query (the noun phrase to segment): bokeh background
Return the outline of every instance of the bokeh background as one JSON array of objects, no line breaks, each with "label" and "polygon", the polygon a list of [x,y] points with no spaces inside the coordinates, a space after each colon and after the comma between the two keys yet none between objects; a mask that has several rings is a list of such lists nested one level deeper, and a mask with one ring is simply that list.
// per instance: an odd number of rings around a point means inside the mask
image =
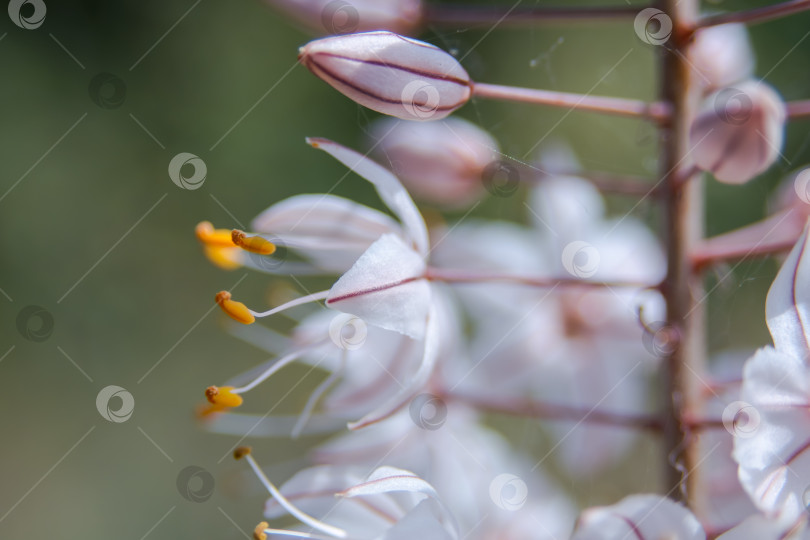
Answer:
[{"label": "bokeh background", "polygon": [[[328,191],[344,173],[339,164],[304,144],[304,136],[323,136],[362,149],[367,125],[376,115],[350,102],[296,64],[296,51],[310,37],[259,0],[46,1],[48,13],[41,27],[25,30],[0,13],[0,250],[0,537],[12,539],[54,534],[67,538],[243,538],[259,520],[263,495],[228,455],[236,439],[204,432],[192,415],[206,388],[264,360],[266,355],[226,334],[213,294],[238,282],[238,296],[259,307],[298,285],[290,280],[213,268],[204,258],[193,236],[194,225],[205,218],[225,228],[242,226],[268,205],[296,193]],[[638,40],[631,21],[543,25],[518,28],[427,28],[422,37],[459,55],[475,80],[646,99],[655,97],[656,49]],[[532,161],[537,140],[569,142],[586,168],[656,178],[656,138],[651,126],[636,121],[575,112],[564,118],[565,110],[474,101],[458,113],[492,132],[506,154]],[[741,263],[709,299],[712,350],[756,347],[768,342],[763,316],[764,296],[778,265],[770,260]],[[763,216],[775,185],[789,172],[810,162],[810,125],[806,121],[790,124],[783,161],[746,187],[721,186],[709,180],[707,230],[714,235]],[[809,14],[752,28],[751,37],[759,58],[757,70],[790,99],[810,97]],[[628,489],[655,489],[660,461],[653,443],[642,445],[631,463],[603,478],[567,479],[562,484],[585,503],[614,502]],[[253,443],[260,459],[279,482],[292,474],[310,441],[264,440]],[[268,384],[256,407],[298,412],[307,397],[303,391],[278,400],[305,371],[294,367]],[[198,190],[180,190],[168,176],[169,161],[181,151],[198,155],[208,168],[204,185]],[[124,388],[135,398],[134,414],[123,423],[107,422],[96,409],[97,393],[111,384]],[[526,452],[542,455],[548,443],[537,423],[494,419]],[[178,487],[178,477],[189,465],[203,468],[216,482],[211,497],[203,502],[191,502]],[[510,220],[523,220],[522,189],[508,197],[490,197],[475,214]],[[371,190],[352,175],[335,192],[380,207]],[[769,2],[730,1],[705,4],[705,10],[744,9]],[[634,212],[655,227],[658,216],[654,206],[643,204]],[[617,213],[632,208],[633,201],[618,197],[610,200]],[[593,85],[629,51],[629,55],[594,89]],[[33,317],[20,316],[28,305],[43,308]]]}]

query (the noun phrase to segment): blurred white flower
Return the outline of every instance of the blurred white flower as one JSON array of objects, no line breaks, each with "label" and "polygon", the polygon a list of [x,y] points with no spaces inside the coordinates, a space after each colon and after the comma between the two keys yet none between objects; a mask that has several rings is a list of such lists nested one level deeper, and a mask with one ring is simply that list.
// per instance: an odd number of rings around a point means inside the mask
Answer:
[{"label": "blurred white flower", "polygon": [[723,88],[707,98],[692,125],[690,132],[691,155],[698,167],[714,174],[718,181],[734,184],[745,183],[766,170],[778,159],[783,144],[786,115],[785,105],[778,93],[764,82],[748,80],[733,87]]},{"label": "blurred white flower", "polygon": [[422,0],[265,0],[271,5],[290,16],[316,35],[342,34],[375,30],[387,30],[407,35],[417,30],[421,24],[422,10]]},{"label": "blurred white flower", "polygon": [[667,540],[705,540],[706,536],[699,522],[689,510],[674,501],[658,495],[631,495],[612,506],[591,508],[584,511],[581,516],[572,540],[613,540],[625,538],[641,538]]},{"label": "blurred white flower", "polygon": [[741,23],[731,23],[699,29],[696,33],[694,40],[689,50],[689,58],[691,66],[696,73],[694,79],[697,83],[704,84],[709,91],[729,86],[752,76],[754,69],[754,54],[751,47],[746,26]]},{"label": "blurred white flower", "polygon": [[387,163],[414,197],[439,206],[451,208],[467,207],[481,198],[485,193],[483,176],[488,166],[492,165],[499,156],[498,144],[486,131],[463,119],[452,117],[444,120],[430,123],[406,121],[390,118],[383,118],[374,122],[370,129],[373,150],[383,163]]}]

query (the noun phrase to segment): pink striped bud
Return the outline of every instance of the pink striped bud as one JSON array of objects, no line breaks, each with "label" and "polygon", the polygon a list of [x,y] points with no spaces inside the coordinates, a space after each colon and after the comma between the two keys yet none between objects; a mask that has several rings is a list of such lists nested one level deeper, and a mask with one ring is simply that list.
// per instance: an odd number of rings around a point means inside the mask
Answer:
[{"label": "pink striped bud", "polygon": [[714,174],[718,181],[734,184],[745,183],[769,168],[778,159],[783,142],[786,114],[785,105],[776,91],[762,81],[748,81],[734,87],[724,88],[709,97],[692,125],[690,133],[691,154],[697,166]]},{"label": "pink striped bud", "polygon": [[455,58],[435,46],[385,31],[379,31],[324,38],[310,42],[299,50],[299,60],[315,74],[352,100],[378,112],[408,120],[434,120],[444,118],[469,100],[472,84],[468,74]]},{"label": "pink striped bud", "polygon": [[374,151],[382,163],[389,165],[411,194],[418,199],[445,207],[456,208],[467,206],[480,199],[485,193],[483,176],[485,171],[499,156],[497,142],[486,132],[472,123],[458,118],[452,117],[441,121],[428,123],[403,121],[392,118],[382,118],[374,123],[371,129],[371,136],[374,140]]},{"label": "pink striped bud", "polygon": [[315,34],[322,35],[343,34],[373,30],[388,30],[399,33],[409,34],[415,31],[421,24],[422,8],[422,0],[266,0],[271,4],[287,14]]}]

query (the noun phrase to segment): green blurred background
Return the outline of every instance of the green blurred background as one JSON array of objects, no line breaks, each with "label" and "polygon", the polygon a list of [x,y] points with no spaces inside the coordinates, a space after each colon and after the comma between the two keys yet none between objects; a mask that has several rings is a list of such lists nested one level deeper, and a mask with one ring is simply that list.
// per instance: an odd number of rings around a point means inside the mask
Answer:
[{"label": "green blurred background", "polygon": [[[258,363],[266,356],[226,334],[212,298],[216,291],[234,286],[247,272],[225,272],[206,263],[192,230],[204,218],[229,229],[246,223],[267,205],[296,193],[328,191],[344,172],[338,164],[304,144],[304,136],[325,136],[358,148],[364,144],[364,128],[376,115],[353,104],[296,64],[296,49],[310,38],[259,0],[47,1],[47,18],[39,28],[25,31],[0,14],[0,111],[0,171],[0,290],[0,381],[0,537],[12,539],[54,534],[67,538],[242,538],[260,518],[262,494],[243,479],[244,469],[226,457],[236,440],[203,432],[192,416],[204,388]],[[430,29],[422,36],[443,48],[457,51],[475,80],[646,99],[655,97],[655,48],[640,42],[629,21],[497,29],[485,36],[487,28]],[[546,139],[569,141],[586,168],[656,177],[656,147],[654,130],[641,122],[573,112]],[[764,296],[777,267],[773,261],[743,262],[710,298],[712,350],[760,346],[768,341],[763,319]],[[745,188],[709,184],[708,232],[719,233],[761,217],[774,187],[786,173],[810,161],[808,122],[791,124],[783,161]],[[810,98],[810,41],[804,42],[810,16],[804,15],[752,28],[758,68],[788,98]],[[459,113],[492,132],[506,154],[521,157],[563,117],[566,111],[474,101]],[[290,474],[307,442],[265,441],[256,444],[258,455],[279,481]],[[166,172],[170,159],[182,151],[198,155],[208,167],[204,186],[192,192],[175,187]],[[125,423],[106,422],[96,410],[96,395],[107,385],[119,385],[134,395],[135,412]],[[190,503],[176,488],[178,473],[192,464],[209,471],[217,483],[210,500]],[[18,314],[28,305],[42,306],[54,319],[52,333],[39,341],[26,340],[17,327]],[[627,486],[638,489],[654,487],[657,475],[651,446],[646,466],[629,467],[607,491],[616,499]],[[260,307],[286,282],[251,273],[238,285],[238,296]],[[90,96],[91,79],[107,72],[121,79],[126,96],[106,94],[114,106],[100,107]],[[510,220],[522,215],[523,190],[508,198],[492,198],[480,207],[480,214]],[[526,451],[541,453],[544,442],[531,423],[512,424],[507,430]],[[303,370],[291,369],[268,385],[264,404],[273,405]],[[370,189],[351,176],[335,192],[379,206]],[[606,502],[590,495],[604,478],[570,480],[565,485],[587,502]],[[300,391],[277,405],[279,413],[299,411],[307,396]],[[767,2],[725,2],[707,5],[706,9],[741,9]],[[656,208],[642,204],[635,213],[655,226]],[[630,54],[594,89],[593,85],[629,50]],[[612,200],[617,212],[631,208],[632,200]]]}]

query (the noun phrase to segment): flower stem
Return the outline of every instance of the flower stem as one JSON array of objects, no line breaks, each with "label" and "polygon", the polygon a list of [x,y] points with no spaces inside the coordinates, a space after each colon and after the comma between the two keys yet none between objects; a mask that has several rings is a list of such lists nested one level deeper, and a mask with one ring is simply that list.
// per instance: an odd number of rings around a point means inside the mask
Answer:
[{"label": "flower stem", "polygon": [[509,9],[504,7],[481,6],[427,5],[425,19],[428,24],[442,26],[489,26],[496,23],[502,26],[532,26],[545,23],[574,22],[591,22],[595,23],[611,20],[625,21],[633,19],[645,6],[629,6],[619,5],[611,7],[544,7],[540,6]]},{"label": "flower stem", "polygon": [[525,88],[483,83],[473,83],[473,95],[478,97],[499,100],[521,102],[595,112],[620,116],[648,118],[660,122],[664,122],[669,118],[670,110],[666,103],[657,102],[649,103],[639,100],[560,92],[538,89]]},{"label": "flower stem", "polygon": [[810,0],[790,0],[788,1],[749,10],[723,14],[706,17],[698,21],[696,26],[699,28],[704,27],[714,26],[727,23],[738,23],[755,24],[772,20],[784,17],[810,9]]},{"label": "flower stem", "polygon": [[796,119],[810,117],[810,100],[800,100],[796,101],[787,102],[786,105],[788,117],[792,119]]},{"label": "flower stem", "polygon": [[498,282],[523,286],[542,288],[568,287],[575,288],[621,288],[644,289],[659,289],[659,284],[625,281],[590,281],[572,277],[533,277],[509,274],[482,273],[471,271],[429,267],[425,274],[425,278],[429,280],[457,284],[469,284]]},{"label": "flower stem", "polygon": [[595,409],[575,407],[526,399],[510,399],[490,398],[479,395],[451,392],[439,394],[442,399],[460,402],[485,412],[526,417],[540,418],[553,420],[579,422],[654,431],[659,431],[663,428],[660,419],[654,416],[632,415],[602,411]]},{"label": "flower stem", "polygon": [[696,0],[664,0],[662,9],[672,20],[673,32],[667,47],[660,49],[663,59],[661,84],[662,98],[672,106],[671,122],[662,129],[661,168],[665,192],[665,212],[668,267],[663,289],[667,302],[667,325],[677,330],[680,344],[663,360],[665,384],[664,425],[664,446],[665,488],[688,502],[693,511],[705,507],[697,465],[701,457],[697,439],[691,432],[687,419],[702,416],[703,405],[701,376],[705,371],[705,306],[700,300],[703,296],[701,278],[694,273],[690,258],[693,247],[703,236],[704,203],[702,178],[689,178],[695,174],[690,161],[689,130],[700,95],[700,88],[692,79],[693,72],[685,59],[692,31],[696,24],[698,7]]}]

